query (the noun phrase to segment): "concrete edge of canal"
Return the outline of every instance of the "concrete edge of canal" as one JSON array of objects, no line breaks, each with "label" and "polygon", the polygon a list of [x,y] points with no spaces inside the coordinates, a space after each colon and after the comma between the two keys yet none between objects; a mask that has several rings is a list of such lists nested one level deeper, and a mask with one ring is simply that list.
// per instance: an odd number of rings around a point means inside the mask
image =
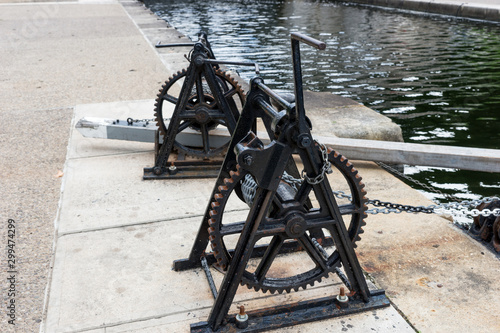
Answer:
[{"label": "concrete edge of canal", "polygon": [[444,0],[435,0],[431,1],[427,0],[351,0],[345,2],[352,3],[384,7],[421,12],[465,18],[490,21],[496,22],[500,22],[500,1],[490,1],[487,3],[484,1],[470,1],[466,2],[462,1]]}]

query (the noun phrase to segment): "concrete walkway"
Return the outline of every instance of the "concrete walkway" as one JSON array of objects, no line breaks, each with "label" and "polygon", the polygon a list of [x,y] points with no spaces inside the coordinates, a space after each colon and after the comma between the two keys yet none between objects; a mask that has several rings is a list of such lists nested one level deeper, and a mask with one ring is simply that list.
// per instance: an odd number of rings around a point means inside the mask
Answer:
[{"label": "concrete walkway", "polygon": [[[151,45],[160,39],[166,41],[184,40],[177,32],[134,1],[89,1],[79,2],[0,4],[0,108],[2,119],[0,138],[1,154],[8,157],[1,164],[2,220],[13,219],[17,222],[18,285],[16,326],[8,325],[5,314],[0,319],[2,332],[165,332],[187,332],[189,324],[205,319],[213,302],[201,270],[176,273],[170,269],[172,260],[186,257],[212,187],[211,180],[141,181],[142,168],[154,163],[151,144],[84,139],[74,129],[74,122],[82,116],[151,118],[156,90],[171,73],[186,66],[182,50],[163,49],[158,53]],[[462,331],[498,332],[499,328],[498,300],[500,263],[494,256],[456,229],[442,216],[402,215],[370,215],[357,251],[362,265],[378,286],[384,288],[394,304],[415,328],[425,332]],[[330,332],[334,330],[394,332],[413,331],[393,307],[384,310],[282,330],[286,332]],[[372,163],[354,162],[363,177],[370,198],[416,205],[430,205],[428,200]],[[240,288],[236,302],[253,308],[330,294],[338,288],[338,281],[332,278],[312,288],[288,295],[270,296]],[[56,226],[55,255],[51,264],[53,227],[53,220]],[[44,314],[44,291],[48,281]],[[7,270],[2,265],[2,281]],[[6,300],[6,288],[1,294]]]},{"label": "concrete walkway", "polygon": [[500,22],[500,0],[469,0],[465,1],[457,0],[351,0],[347,2],[371,5],[385,7],[408,10],[460,17],[474,19]]},{"label": "concrete walkway", "polygon": [[[61,189],[61,173],[64,167],[74,105],[78,104],[154,98],[158,88],[169,74],[153,48],[118,2],[106,1],[12,3],[0,0],[0,177],[0,199],[1,235],[7,235],[7,219],[13,219],[16,223],[17,289],[16,298],[16,332],[38,332],[43,315],[44,296],[52,265],[54,229]],[[0,317],[0,332],[15,328],[7,324],[8,318],[2,309]],[[2,250],[0,278],[6,282],[6,252]],[[0,286],[3,310],[7,300],[6,283],[2,282]],[[7,238],[1,236],[2,249],[6,246]]]}]

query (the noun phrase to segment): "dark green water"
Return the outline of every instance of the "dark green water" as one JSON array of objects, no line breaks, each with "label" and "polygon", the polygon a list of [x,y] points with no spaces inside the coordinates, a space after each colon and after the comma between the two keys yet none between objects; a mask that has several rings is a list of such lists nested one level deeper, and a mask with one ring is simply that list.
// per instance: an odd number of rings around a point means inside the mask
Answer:
[{"label": "dark green water", "polygon": [[[326,42],[327,50],[319,52],[307,47],[302,48],[304,88],[315,91],[326,91],[351,98],[391,118],[402,127],[405,142],[409,142],[500,149],[500,26],[484,22],[477,22],[347,5],[332,1],[243,1],[145,0],[146,5],[180,31],[195,40],[199,30],[207,30],[217,59],[258,62],[261,67],[261,75],[269,86],[277,90],[292,91],[293,87],[289,36],[291,31],[299,31]],[[405,173],[424,183],[461,199],[469,199],[500,194],[500,175],[447,169],[406,166]],[[243,78],[249,79],[255,75],[250,68],[239,67],[238,71]],[[424,190],[428,197],[439,200],[443,197]]]}]

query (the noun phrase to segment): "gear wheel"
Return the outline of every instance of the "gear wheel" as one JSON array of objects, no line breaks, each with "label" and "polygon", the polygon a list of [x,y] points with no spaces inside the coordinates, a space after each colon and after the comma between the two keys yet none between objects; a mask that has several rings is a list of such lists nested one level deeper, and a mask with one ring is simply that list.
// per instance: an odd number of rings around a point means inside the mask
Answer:
[{"label": "gear wheel", "polygon": [[[187,145],[176,139],[174,143],[174,148],[178,151],[194,157],[207,158],[223,154],[226,150],[230,140],[217,147],[210,147],[209,141],[209,131],[214,129],[219,125],[227,127],[225,114],[220,110],[204,76],[200,74],[189,93],[187,105],[185,113],[181,115],[181,120],[177,134],[189,128],[197,131],[201,133],[203,143],[201,147],[195,147]],[[174,108],[180,98],[182,91],[177,94],[176,89],[182,86],[187,74],[187,70],[183,69],[175,74],[166,81],[160,90],[156,100],[154,117],[161,134],[166,136],[168,127],[165,121],[169,107]],[[224,71],[216,69],[215,74],[231,112],[237,121],[239,117],[239,113],[243,106],[246,98],[245,93],[237,81]]]},{"label": "gear wheel", "polygon": [[[263,259],[252,259],[244,272],[241,283],[257,290],[283,293],[312,285],[326,276],[340,266],[340,257],[334,246],[325,248],[326,256],[314,245],[313,234],[320,228],[326,235],[333,226],[329,214],[323,214],[320,207],[314,207],[315,200],[313,186],[308,183],[301,185],[307,189],[299,189],[299,193],[304,193],[303,197],[290,196],[290,188],[282,181],[278,189],[271,208],[256,233],[257,244],[268,243]],[[238,166],[236,171],[231,171],[229,178],[224,179],[224,185],[219,186],[211,202],[211,207],[208,232],[214,255],[221,270],[226,270],[231,258],[226,245],[234,246],[235,241],[234,236],[241,234],[245,218],[242,211],[245,204],[237,195],[231,195],[248,173]],[[336,152],[329,152],[328,158],[335,173],[329,176],[330,182],[340,189],[350,192],[352,200],[339,199],[338,205],[349,235],[350,240],[354,243],[359,240],[366,215],[366,192],[356,169],[342,156]],[[313,264],[305,264],[306,271],[292,271],[291,276],[283,277],[288,268],[278,263],[273,273],[273,263],[282,260],[278,255],[283,244],[295,239],[309,256],[302,253],[302,258],[310,259]],[[311,204],[303,204],[310,199]],[[231,221],[223,223],[223,219]]]}]

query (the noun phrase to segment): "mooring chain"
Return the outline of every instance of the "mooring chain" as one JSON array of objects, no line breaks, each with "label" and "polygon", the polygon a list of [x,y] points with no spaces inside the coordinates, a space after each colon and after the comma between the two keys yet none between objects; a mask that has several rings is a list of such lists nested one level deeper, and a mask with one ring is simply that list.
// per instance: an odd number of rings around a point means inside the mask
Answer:
[{"label": "mooring chain", "polygon": [[384,207],[383,209],[379,209],[375,208],[373,209],[367,210],[367,213],[375,214],[382,213],[386,214],[393,213],[400,213],[404,212],[413,213],[423,213],[430,214],[434,213],[434,210],[430,208],[422,206],[416,206],[397,204],[389,202],[383,202],[379,200],[368,200],[367,204],[370,204],[377,207]]},{"label": "mooring chain", "polygon": [[307,176],[305,170],[302,170],[301,175],[308,183],[312,185],[316,185],[322,182],[324,179],[325,174],[329,174],[332,173],[331,166],[331,164],[328,159],[328,151],[325,145],[318,142],[318,141],[314,140],[314,141],[320,148],[322,154],[323,164],[322,168],[320,172],[315,178],[311,178]]},{"label": "mooring chain", "polygon": [[433,187],[423,183],[414,178],[403,173],[382,162],[376,162],[377,166],[378,165],[387,171],[394,174],[415,184],[429,191],[430,192],[436,193],[440,195],[449,200],[458,202],[461,200],[460,199],[452,195],[443,192]]},{"label": "mooring chain", "polygon": [[[368,200],[367,204],[382,208],[376,208],[368,209],[366,213],[374,215],[381,213],[382,214],[387,214],[394,213],[399,214],[403,212],[412,213],[422,213],[431,214],[436,213],[440,214],[446,211],[453,211],[463,215],[480,216],[500,216],[500,207],[492,210],[486,209],[481,210],[477,209],[470,209],[467,207],[476,207],[483,203],[489,203],[500,199],[499,197],[486,197],[480,200],[465,200],[458,202],[454,202],[425,206],[413,206],[381,201],[377,199],[373,200]],[[295,188],[302,183],[303,179],[297,179],[288,174],[286,174],[281,178],[286,182]],[[351,196],[342,191],[333,191],[333,194],[339,199],[345,199],[352,200]]]}]

